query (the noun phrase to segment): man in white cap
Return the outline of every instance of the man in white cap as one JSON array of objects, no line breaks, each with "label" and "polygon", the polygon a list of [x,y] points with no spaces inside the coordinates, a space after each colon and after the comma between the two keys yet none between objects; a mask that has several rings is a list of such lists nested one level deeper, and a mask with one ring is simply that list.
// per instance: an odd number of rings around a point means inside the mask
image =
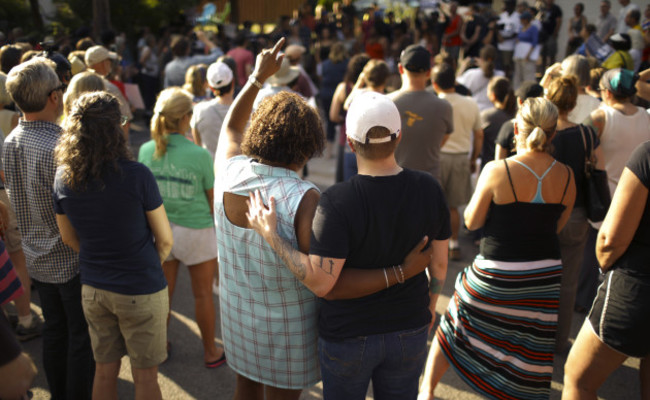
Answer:
[{"label": "man in white cap", "polygon": [[104,46],[96,45],[86,50],[84,58],[87,67],[103,78],[105,89],[117,98],[120,104],[120,111],[123,117],[127,120],[122,126],[128,141],[130,122],[133,118],[130,105],[128,101],[117,86],[110,82],[107,78],[113,67],[113,62],[118,60],[118,55],[114,52],[107,50]]},{"label": "man in white cap", "polygon": [[[265,238],[296,276],[319,297],[319,351],[324,397],[335,399],[363,399],[371,379],[375,398],[413,399],[417,397],[419,377],[426,358],[428,333],[433,321],[432,315],[447,268],[447,247],[450,234],[449,213],[441,187],[430,174],[401,168],[396,162],[394,153],[400,138],[401,121],[398,109],[387,96],[367,91],[356,98],[349,109],[346,120],[348,143],[356,155],[359,174],[347,181],[330,187],[322,194],[313,220],[309,256],[295,249],[277,234],[274,198],[269,199],[269,209],[265,207],[258,193],[251,197],[248,218],[252,227]],[[424,262],[428,263],[429,281],[421,266],[411,262],[414,252],[408,252],[418,243],[429,248]]]},{"label": "man in white cap", "polygon": [[233,101],[234,87],[234,76],[232,71],[228,65],[220,61],[209,66],[206,76],[209,86],[215,97],[213,100],[198,103],[194,108],[193,112],[193,116],[190,123],[195,143],[207,149],[214,159],[222,125],[226,115]]}]

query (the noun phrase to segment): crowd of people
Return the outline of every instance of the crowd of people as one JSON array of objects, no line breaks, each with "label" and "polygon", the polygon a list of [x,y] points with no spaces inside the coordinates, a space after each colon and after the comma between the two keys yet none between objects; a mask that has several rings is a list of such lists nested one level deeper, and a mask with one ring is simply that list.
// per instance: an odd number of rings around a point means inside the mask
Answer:
[{"label": "crowd of people", "polygon": [[[237,28],[208,32],[191,26],[165,29],[158,37],[146,29],[131,49],[124,35],[108,32],[92,39],[83,28],[73,36],[49,37],[39,44],[24,41],[19,27],[0,37],[0,132],[3,136],[0,171],[0,304],[14,303],[15,314],[0,317],[0,399],[24,397],[37,370],[16,341],[43,336],[43,367],[52,399],[115,399],[122,356],[129,355],[137,399],[161,398],[157,367],[168,359],[173,345],[166,337],[178,268],[188,268],[206,369],[227,365],[237,374],[235,399],[298,399],[303,390],[322,380],[325,399],[363,399],[371,382],[375,398],[433,399],[435,388],[450,365],[481,396],[499,399],[548,399],[555,355],[567,355],[562,396],[567,399],[592,399],[607,377],[629,357],[640,358],[641,398],[650,400],[650,270],[644,264],[650,254],[650,29],[650,8],[621,0],[619,16],[612,15],[610,0],[602,0],[596,22],[585,18],[585,3],[576,3],[570,19],[553,0],[530,3],[505,0],[503,11],[473,4],[462,9],[453,1],[400,16],[373,6],[362,11],[346,0],[329,9],[306,2],[267,31],[247,21]],[[427,343],[450,260],[469,261],[473,254],[461,254],[459,239],[466,232],[479,246],[477,255],[455,280],[454,291],[429,350]],[[320,156],[336,166],[336,183],[322,192],[309,179],[308,160]],[[129,132],[134,117],[149,120],[151,139],[132,156]],[[596,172],[606,173],[606,216],[592,212]],[[568,339],[574,311],[588,314],[574,343]],[[32,286],[38,291],[43,318],[30,310]],[[568,30],[565,57],[558,57],[560,30]],[[215,343],[216,313],[220,314],[223,348]]]}]

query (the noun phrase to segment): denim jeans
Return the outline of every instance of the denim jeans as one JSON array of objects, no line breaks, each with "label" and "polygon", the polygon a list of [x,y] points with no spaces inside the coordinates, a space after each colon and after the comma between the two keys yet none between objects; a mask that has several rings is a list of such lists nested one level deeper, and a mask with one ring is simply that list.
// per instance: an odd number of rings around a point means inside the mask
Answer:
[{"label": "denim jeans", "polygon": [[428,325],[417,329],[345,339],[341,341],[329,341],[319,338],[319,358],[323,383],[324,400],[365,400],[370,379],[372,379],[374,399],[378,400],[393,399],[417,399],[419,378],[427,356]]},{"label": "denim jeans", "polygon": [[67,282],[62,284],[43,283],[36,280],[32,280],[38,291],[44,319],[43,336],[43,362],[45,373],[53,400],[68,399],[66,400],[90,399],[95,368],[90,342],[87,324],[83,313],[81,299],[81,287],[79,275]]}]

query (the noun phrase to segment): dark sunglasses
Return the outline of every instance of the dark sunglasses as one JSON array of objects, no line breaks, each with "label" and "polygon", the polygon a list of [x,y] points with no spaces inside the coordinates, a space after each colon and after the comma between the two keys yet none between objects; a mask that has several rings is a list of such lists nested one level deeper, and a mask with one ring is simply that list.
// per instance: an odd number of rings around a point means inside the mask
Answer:
[{"label": "dark sunglasses", "polygon": [[52,89],[48,94],[49,97],[53,92],[60,90],[63,92],[65,92],[67,85],[65,84],[62,84]]}]

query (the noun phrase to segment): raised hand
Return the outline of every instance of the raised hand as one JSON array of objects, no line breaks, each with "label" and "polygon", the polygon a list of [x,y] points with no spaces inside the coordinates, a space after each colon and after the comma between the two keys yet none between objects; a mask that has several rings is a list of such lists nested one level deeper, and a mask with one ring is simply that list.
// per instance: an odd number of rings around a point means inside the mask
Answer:
[{"label": "raised hand", "polygon": [[280,69],[284,55],[279,53],[285,42],[285,38],[280,38],[272,49],[264,49],[257,56],[255,68],[252,75],[256,77],[258,81],[263,82],[274,74]]}]

